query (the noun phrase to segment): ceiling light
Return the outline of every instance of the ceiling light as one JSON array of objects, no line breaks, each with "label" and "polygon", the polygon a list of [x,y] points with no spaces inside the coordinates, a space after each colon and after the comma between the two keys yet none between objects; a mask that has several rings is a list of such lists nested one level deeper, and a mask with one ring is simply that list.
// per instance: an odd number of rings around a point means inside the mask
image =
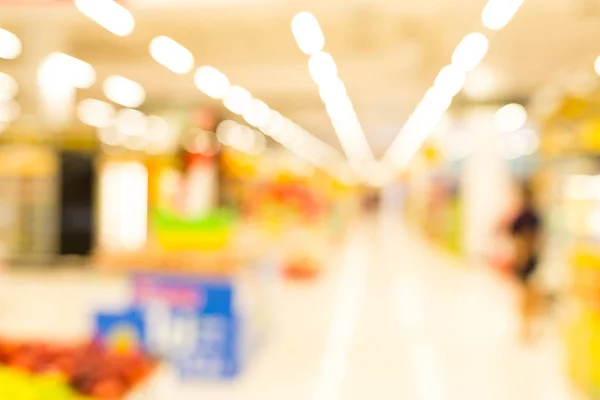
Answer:
[{"label": "ceiling light", "polygon": [[331,101],[326,103],[326,108],[327,112],[330,117],[335,119],[340,118],[346,118],[353,113],[353,106],[350,99],[346,96],[340,98],[335,101]]},{"label": "ceiling light", "polygon": [[424,97],[409,117],[396,138],[386,153],[384,159],[389,163],[393,164],[399,169],[403,169],[407,167],[411,159],[414,157],[429,135],[438,125],[442,120],[445,113],[452,103],[452,97],[442,91],[438,88],[434,86],[428,90]]},{"label": "ceiling light", "polygon": [[600,56],[596,58],[594,65],[595,72],[599,75],[600,75]]},{"label": "ceiling light", "polygon": [[19,86],[15,78],[8,74],[0,72],[0,100],[5,100],[14,98],[18,94]]},{"label": "ceiling light", "polygon": [[96,75],[94,68],[88,63],[64,53],[54,52],[47,56],[40,65],[39,70],[40,81],[53,86],[57,84],[62,84],[82,89],[90,88],[95,83]]},{"label": "ceiling light", "polygon": [[236,128],[238,125],[237,123],[231,120],[226,120],[221,122],[218,126],[216,130],[217,140],[222,144],[228,146],[230,145],[229,137],[231,130]]},{"label": "ceiling light", "polygon": [[258,155],[262,153],[266,150],[267,144],[265,136],[260,132],[243,125],[237,123],[233,121],[225,121],[218,133],[219,139],[222,144],[233,147],[237,150],[253,155]]},{"label": "ceiling light", "polygon": [[319,85],[323,84],[329,80],[336,79],[338,71],[335,62],[330,54],[323,52],[319,52],[310,57],[308,64],[310,74],[314,82]]},{"label": "ceiling light", "polygon": [[488,29],[495,30],[499,30],[508,24],[524,2],[524,0],[489,0],[482,13],[482,22]]},{"label": "ceiling light", "polygon": [[0,28],[0,58],[7,59],[14,59],[20,55],[22,51],[22,44],[18,37],[14,34],[6,30]]},{"label": "ceiling light", "polygon": [[[227,145],[239,150],[243,149],[247,141],[248,136],[249,136],[245,126],[235,123],[235,125],[230,128],[227,132],[227,140],[226,138]],[[252,141],[252,137],[249,137],[250,141]]]},{"label": "ceiling light", "polygon": [[75,5],[79,11],[115,35],[123,37],[131,34],[135,27],[135,21],[131,12],[113,0],[75,0]]},{"label": "ceiling light", "polygon": [[158,36],[153,39],[150,45],[150,52],[152,56],[156,61],[170,70],[178,74],[185,74],[191,71],[194,66],[194,57],[189,50],[171,38],[164,36]]},{"label": "ceiling light", "polygon": [[286,147],[296,152],[299,150],[293,146],[299,142],[299,136],[303,136],[305,137],[310,134],[306,131],[297,124],[289,120],[287,120],[285,129],[282,135],[279,139],[279,142]]},{"label": "ceiling light", "polygon": [[141,136],[145,134],[147,125],[147,118],[145,114],[137,110],[125,108],[125,109],[120,109],[115,118],[114,124],[118,132],[123,135],[130,136]]},{"label": "ceiling light", "polygon": [[[373,158],[371,150],[343,83],[339,78],[336,63],[331,55],[322,51],[324,43],[323,34],[315,17],[308,13],[300,13],[292,20],[292,30],[298,44],[302,51],[311,56],[308,62],[309,73],[314,82],[319,86],[319,93],[325,105],[336,134],[344,151],[356,168],[362,160],[369,160]],[[287,146],[290,145],[285,137]]]},{"label": "ceiling light", "polygon": [[231,86],[227,92],[223,100],[223,103],[225,107],[235,114],[241,115],[244,111],[249,105],[252,100],[251,94],[246,90],[238,86]]},{"label": "ceiling light", "polygon": [[523,106],[519,104],[513,103],[514,104],[509,104],[499,109],[494,116],[494,123],[498,131],[506,133],[515,132],[524,126],[527,120],[527,112]]},{"label": "ceiling light", "polygon": [[156,141],[163,141],[169,138],[173,132],[171,126],[168,121],[164,118],[156,115],[152,115],[147,117],[146,122],[146,132],[148,136],[149,140]]},{"label": "ceiling light", "polygon": [[324,103],[329,103],[337,101],[341,99],[347,98],[347,91],[345,86],[343,82],[337,76],[336,78],[322,83],[319,87],[319,93],[321,98]]},{"label": "ceiling light", "polygon": [[465,36],[456,48],[452,56],[452,64],[465,72],[471,71],[477,67],[487,53],[489,45],[488,39],[482,33],[474,32]]},{"label": "ceiling light", "polygon": [[249,152],[253,147],[255,142],[256,136],[254,130],[246,126],[236,123],[236,125],[231,127],[227,134],[227,141],[230,146],[238,150],[245,152]]},{"label": "ceiling light", "polygon": [[115,109],[111,104],[92,98],[80,101],[77,107],[77,115],[80,121],[87,125],[99,128],[111,126],[114,120],[115,114]]},{"label": "ceiling light", "polygon": [[146,129],[145,136],[148,142],[145,150],[150,153],[157,154],[167,152],[173,149],[177,145],[175,132],[172,126],[165,118],[154,115],[146,117]]},{"label": "ceiling light", "polygon": [[121,135],[113,125],[109,127],[103,127],[98,129],[98,138],[101,143],[111,146],[117,146],[123,143],[125,137]]},{"label": "ceiling light", "polygon": [[[424,98],[417,108],[409,118],[384,156],[387,162],[394,164],[397,168],[402,169],[406,168],[413,157],[440,120],[452,102],[451,93],[455,91],[459,85],[453,80],[447,78],[452,75],[446,72],[444,77],[441,71],[436,84],[430,91],[434,89],[442,94],[430,94],[430,99]],[[481,63],[489,48],[489,41],[483,33],[473,32],[464,37],[453,52],[452,59],[452,65],[464,73],[471,72]],[[489,0],[482,14],[482,20],[489,29],[499,29],[509,22],[522,4],[524,0]],[[467,82],[462,81],[462,86],[467,86],[467,96],[472,97],[483,97],[490,96],[495,89],[495,83],[494,76],[479,74],[477,79]],[[600,75],[600,57],[596,64],[597,71]],[[512,128],[518,124],[514,123]],[[434,113],[429,112],[433,109]]]},{"label": "ceiling light", "polygon": [[429,89],[422,100],[418,105],[413,115],[422,115],[427,120],[432,120],[436,118],[441,118],[443,114],[447,111],[450,106],[452,101],[452,97],[437,87],[435,87]]},{"label": "ceiling light", "polygon": [[450,97],[454,96],[460,92],[464,85],[466,80],[466,76],[465,72],[464,72],[453,65],[448,65],[441,70],[436,78],[435,83],[435,87],[440,91]]},{"label": "ceiling light", "polygon": [[127,135],[123,137],[124,141],[123,146],[128,149],[131,150],[136,151],[140,151],[144,150],[147,146],[147,143],[145,138],[141,135]]},{"label": "ceiling light", "polygon": [[293,135],[290,135],[290,140],[287,141],[287,147],[291,149],[296,152],[300,152],[306,144],[307,143],[306,136],[304,132],[301,132],[301,128],[299,127],[295,131]]},{"label": "ceiling light", "polygon": [[291,24],[292,32],[297,43],[301,51],[308,55],[312,55],[321,51],[324,46],[324,37],[320,26],[315,16],[307,12],[301,12],[294,17]]},{"label": "ceiling light", "polygon": [[[293,149],[297,154],[306,158],[311,162],[327,171],[331,170],[327,167],[327,160],[322,159],[316,160],[314,159],[322,153],[327,153],[331,157],[342,158],[337,151],[300,128],[294,129],[295,124],[277,112],[272,110],[260,100],[253,99],[248,91],[238,86],[231,86],[226,76],[211,67],[201,67],[196,73],[196,85],[203,91],[208,92],[214,96],[222,99],[223,105],[235,114],[242,115],[251,122],[270,135],[281,143],[284,137],[296,141],[298,135],[302,136],[302,148],[305,149],[304,144],[308,138],[326,149],[322,151],[316,151],[308,155],[299,153],[299,149]],[[224,130],[219,131],[220,141],[235,143],[236,140],[231,138],[227,135],[223,138]],[[221,82],[214,86],[214,80]],[[262,136],[260,140],[266,140]]]},{"label": "ceiling light", "polygon": [[142,86],[138,83],[122,76],[115,75],[107,78],[104,82],[103,86],[105,95],[112,101],[125,107],[134,108],[138,107],[145,101],[145,92]]},{"label": "ceiling light", "polygon": [[224,98],[230,87],[229,79],[221,72],[215,68],[208,66],[202,66],[196,70],[194,79],[196,87],[211,98],[220,99]]},{"label": "ceiling light", "polygon": [[287,124],[287,121],[285,117],[276,111],[272,110],[269,115],[269,120],[263,130],[264,133],[268,135],[273,137],[274,139],[280,136],[285,129]]},{"label": "ceiling light", "polygon": [[243,111],[243,117],[246,121],[249,124],[260,129],[264,128],[268,124],[270,116],[270,108],[263,102],[254,98],[249,104]]},{"label": "ceiling light", "polygon": [[298,128],[295,124],[291,124],[286,130],[282,136],[278,138],[278,142],[283,146],[288,149],[294,151],[298,150],[294,148],[294,144],[297,139]]},{"label": "ceiling light", "polygon": [[462,91],[465,96],[471,99],[478,100],[485,100],[493,97],[499,85],[497,76],[493,71],[488,68],[483,67],[479,67],[468,74],[465,84]]}]

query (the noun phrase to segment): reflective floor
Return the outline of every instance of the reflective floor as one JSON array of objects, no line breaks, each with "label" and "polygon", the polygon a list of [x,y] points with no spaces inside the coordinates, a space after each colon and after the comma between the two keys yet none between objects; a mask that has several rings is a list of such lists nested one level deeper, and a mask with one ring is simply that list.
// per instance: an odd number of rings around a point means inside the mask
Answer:
[{"label": "reflective floor", "polygon": [[[181,386],[166,371],[156,382],[154,392],[143,397],[150,400],[209,398],[213,400],[327,399],[494,400],[561,400],[574,398],[562,370],[559,340],[553,332],[552,323],[546,323],[545,333],[537,344],[528,346],[522,344],[516,339],[513,298],[509,287],[482,266],[468,265],[449,258],[397,224],[395,218],[387,222],[371,221],[350,234],[339,252],[332,260],[321,280],[306,284],[287,284],[282,289],[274,312],[275,322],[269,342],[238,382],[225,384],[201,384]],[[115,306],[126,300],[126,284],[118,277],[100,277],[90,280],[89,275],[57,274],[21,274],[5,276],[0,283],[0,332],[34,336],[42,331],[58,338],[84,337],[89,329],[88,316],[92,307],[108,298]]]}]

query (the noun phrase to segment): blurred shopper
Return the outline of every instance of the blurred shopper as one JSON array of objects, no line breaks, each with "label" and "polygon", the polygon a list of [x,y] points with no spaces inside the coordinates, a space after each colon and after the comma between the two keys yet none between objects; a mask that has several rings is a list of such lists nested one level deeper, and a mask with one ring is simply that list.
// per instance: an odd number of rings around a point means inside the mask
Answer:
[{"label": "blurred shopper", "polygon": [[507,226],[508,235],[511,239],[513,251],[513,274],[518,292],[521,332],[522,338],[529,341],[532,337],[532,324],[540,304],[540,295],[532,281],[538,265],[541,244],[542,222],[534,200],[532,188],[529,184],[524,184],[521,189],[520,201],[516,212]]},{"label": "blurred shopper", "polygon": [[362,199],[362,207],[365,213],[370,215],[376,213],[379,209],[381,201],[381,194],[379,190],[375,189],[369,189],[364,195]]}]

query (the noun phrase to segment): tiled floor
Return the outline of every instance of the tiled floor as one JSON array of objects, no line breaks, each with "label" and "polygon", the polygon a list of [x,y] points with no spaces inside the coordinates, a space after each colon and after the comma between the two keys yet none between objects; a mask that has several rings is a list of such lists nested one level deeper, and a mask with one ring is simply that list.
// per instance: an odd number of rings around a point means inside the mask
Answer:
[{"label": "tiled floor", "polygon": [[[482,267],[469,266],[450,260],[395,224],[371,221],[350,236],[319,282],[306,284],[289,284],[282,289],[275,313],[276,321],[269,343],[239,381],[228,384],[179,385],[166,371],[158,381],[154,393],[144,396],[145,400],[188,400],[204,398],[214,400],[301,400],[374,399],[445,400],[571,400],[562,370],[559,340],[549,331],[536,346],[523,346],[516,340],[512,297],[509,288]],[[120,279],[63,273],[54,275],[24,274],[4,276],[0,281],[0,332],[34,336],[44,332],[56,337],[84,338],[90,328],[88,317],[92,307],[108,300],[117,306],[128,298],[126,286]]]}]

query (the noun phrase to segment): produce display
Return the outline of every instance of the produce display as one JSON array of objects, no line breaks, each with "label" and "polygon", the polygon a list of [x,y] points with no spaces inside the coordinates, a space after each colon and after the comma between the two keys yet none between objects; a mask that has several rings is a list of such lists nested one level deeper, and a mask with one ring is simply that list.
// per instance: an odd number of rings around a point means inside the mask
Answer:
[{"label": "produce display", "polygon": [[596,399],[600,393],[600,253],[593,246],[577,246],[574,250],[572,256],[572,275],[573,281],[572,298],[575,310],[565,327],[565,338],[567,353],[567,369],[571,378],[581,391]]},{"label": "produce display", "polygon": [[462,243],[464,219],[460,183],[457,177],[452,173],[441,168],[433,171],[418,171],[411,176],[409,183],[410,189],[404,204],[407,220],[418,228],[423,230],[426,235],[433,243],[450,252],[459,255],[463,252]]},{"label": "produce display", "polygon": [[317,277],[320,269],[318,264],[312,260],[308,258],[299,258],[290,260],[284,265],[283,272],[284,276],[290,279],[295,280],[309,280],[313,279]]},{"label": "produce display", "polygon": [[0,398],[6,399],[25,400],[61,400],[82,399],[82,397],[75,394],[75,393],[64,380],[56,376],[50,375],[38,376],[32,375],[17,369],[0,367]]},{"label": "produce display", "polygon": [[341,241],[348,229],[353,216],[358,212],[358,208],[356,188],[332,177],[286,151],[267,151],[259,157],[253,157],[234,151],[224,150],[222,160],[223,202],[239,211],[243,224],[251,226],[265,236],[270,252],[276,255],[282,262],[284,277],[292,279],[309,280],[317,277],[322,270],[326,259]]},{"label": "produce display", "polygon": [[57,206],[57,158],[55,153],[43,147],[27,146],[7,146],[0,146],[0,214],[9,214],[15,216],[0,225],[0,245],[3,249],[4,257],[10,262],[45,261],[52,257],[56,250],[56,242],[53,238],[58,229],[54,221],[53,214]]},{"label": "produce display", "polygon": [[246,210],[248,217],[262,227],[277,245],[275,251],[281,253],[283,260],[283,272],[285,277],[293,279],[311,279],[317,277],[323,265],[323,258],[326,254],[333,238],[333,231],[327,228],[333,215],[331,204],[323,193],[306,183],[286,181],[266,183],[258,187],[246,196]]},{"label": "produce display", "polygon": [[148,357],[140,353],[120,354],[110,353],[93,344],[76,346],[60,345],[38,342],[22,342],[0,339],[0,398],[15,400],[117,399],[121,399],[151,374],[156,363]]},{"label": "produce display", "polygon": [[600,399],[600,236],[599,225],[600,199],[597,194],[596,184],[600,171],[598,156],[600,149],[600,115],[598,105],[598,90],[586,95],[565,94],[550,112],[544,109],[539,122],[543,132],[541,136],[541,150],[546,161],[541,167],[547,190],[547,207],[552,218],[548,218],[547,234],[552,240],[552,250],[560,254],[568,254],[571,258],[564,264],[566,268],[568,301],[570,313],[564,327],[567,369],[574,384],[589,399]]},{"label": "produce display", "polygon": [[233,214],[225,210],[216,210],[207,215],[195,218],[189,217],[181,217],[175,214],[159,211],[154,214],[153,221],[158,240],[162,249],[167,251],[192,250],[212,251],[221,249],[228,245],[235,225],[235,218]]}]

